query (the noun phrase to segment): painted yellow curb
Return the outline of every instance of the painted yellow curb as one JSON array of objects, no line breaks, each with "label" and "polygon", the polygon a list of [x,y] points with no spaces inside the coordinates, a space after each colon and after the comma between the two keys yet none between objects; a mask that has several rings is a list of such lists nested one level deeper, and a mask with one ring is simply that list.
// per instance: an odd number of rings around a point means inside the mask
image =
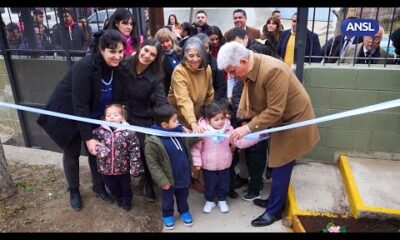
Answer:
[{"label": "painted yellow curb", "polygon": [[351,172],[349,162],[346,156],[342,155],[340,155],[338,165],[339,163],[339,170],[341,173],[345,187],[346,190],[350,201],[350,204],[354,218],[358,218],[361,210],[365,208],[365,204],[363,202],[354,178]]},{"label": "painted yellow curb", "polygon": [[299,233],[304,233],[306,232],[302,224],[297,215],[294,215],[292,218],[292,227],[294,232]]},{"label": "painted yellow curb", "polygon": [[362,212],[368,212],[400,216],[400,210],[396,209],[383,208],[374,206],[369,206],[365,205],[362,199],[355,180],[353,175],[352,175],[348,158],[344,155],[339,155],[339,169],[343,178],[346,190],[348,194],[353,215],[356,218],[358,218]]},{"label": "painted yellow curb", "polygon": [[290,183],[289,185],[288,193],[288,197],[286,207],[286,212],[287,218],[294,232],[300,232],[298,233],[306,232],[299,219],[298,216],[324,216],[333,218],[342,217],[346,218],[347,217],[351,217],[347,215],[340,215],[324,212],[309,211],[303,210],[299,208],[297,203],[293,187]]},{"label": "painted yellow curb", "polygon": [[[400,216],[400,210],[392,209],[370,206],[366,206],[362,200],[361,196],[356,183],[354,177],[351,172],[348,158],[344,155],[340,155],[338,164],[349,199],[353,217],[356,218],[360,217],[360,214],[365,212],[387,214],[392,215],[396,215]],[[325,216],[333,218],[341,217],[345,218],[352,217],[348,215],[341,215],[323,212],[308,211],[300,209],[297,203],[296,198],[292,184],[289,184],[288,195],[286,207],[285,211],[289,222],[291,225],[294,232],[306,232],[299,219],[298,216]]]}]

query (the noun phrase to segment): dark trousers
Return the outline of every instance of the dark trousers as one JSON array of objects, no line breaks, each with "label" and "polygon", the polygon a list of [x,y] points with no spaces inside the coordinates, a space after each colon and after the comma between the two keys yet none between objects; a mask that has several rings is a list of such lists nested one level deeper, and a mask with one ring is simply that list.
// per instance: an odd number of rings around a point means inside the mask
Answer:
[{"label": "dark trousers", "polygon": [[132,196],[133,196],[130,183],[131,182],[131,178],[129,172],[128,174],[118,175],[102,175],[105,185],[107,186],[111,193],[113,197],[117,200],[122,200],[122,203],[130,206],[132,201]]},{"label": "dark trousers", "polygon": [[262,176],[264,172],[266,166],[267,158],[267,144],[268,144],[267,140],[264,140],[249,148],[245,150],[246,163],[248,170],[250,178],[248,192],[256,194],[259,194],[263,187],[263,180]]},{"label": "dark trousers", "polygon": [[267,208],[265,212],[276,217],[281,217],[282,213],[284,209],[287,198],[289,184],[293,167],[295,164],[295,160],[280,167],[272,168],[272,185]]},{"label": "dark trousers", "polygon": [[229,191],[230,179],[230,170],[228,167],[227,169],[215,171],[211,171],[204,169],[202,169],[203,177],[204,181],[205,191],[204,196],[207,201],[214,201],[215,197],[217,197],[218,201],[225,201],[227,197]]},{"label": "dark trousers", "polygon": [[232,163],[230,167],[230,190],[234,190],[235,180],[236,174],[235,170],[235,166],[236,166],[239,160],[239,154],[237,150],[233,153],[232,162]]},{"label": "dark trousers", "polygon": [[178,188],[176,189],[171,186],[168,190],[162,190],[162,211],[163,217],[166,217],[173,216],[174,212],[174,195],[177,203],[178,211],[181,214],[189,211],[189,207],[187,199],[188,199],[189,193],[189,188]]},{"label": "dark trousers", "polygon": [[[68,184],[69,189],[79,190],[79,157],[81,154],[81,150],[82,140],[80,134],[76,134],[71,140],[69,144],[64,148],[63,157],[63,164],[65,176]],[[97,168],[96,157],[88,153],[88,161],[92,177],[93,190],[97,191],[103,189],[104,189],[104,184],[100,173],[99,173]],[[86,144],[84,143],[86,151],[88,152],[87,149]]]}]

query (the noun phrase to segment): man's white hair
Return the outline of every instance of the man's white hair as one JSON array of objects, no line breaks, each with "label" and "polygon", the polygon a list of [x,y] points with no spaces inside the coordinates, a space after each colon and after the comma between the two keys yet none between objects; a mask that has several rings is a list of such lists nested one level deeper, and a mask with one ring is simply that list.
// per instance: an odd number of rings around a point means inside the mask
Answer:
[{"label": "man's white hair", "polygon": [[222,70],[229,66],[235,67],[240,65],[240,59],[247,58],[248,60],[250,54],[248,49],[247,49],[241,44],[237,42],[233,41],[231,42],[226,43],[219,49],[217,59],[218,69]]}]

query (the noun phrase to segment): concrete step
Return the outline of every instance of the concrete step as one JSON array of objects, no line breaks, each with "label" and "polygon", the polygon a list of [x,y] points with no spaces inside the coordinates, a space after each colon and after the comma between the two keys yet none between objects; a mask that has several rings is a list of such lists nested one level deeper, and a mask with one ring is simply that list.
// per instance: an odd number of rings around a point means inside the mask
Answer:
[{"label": "concrete step", "polygon": [[317,162],[303,162],[299,161],[294,167],[291,178],[291,184],[289,190],[288,205],[289,215],[308,215],[347,216],[351,215],[351,210],[344,185],[343,184],[341,175],[337,166],[333,164],[329,164]]},{"label": "concrete step", "polygon": [[352,213],[354,217],[388,218],[393,217],[400,218],[400,193],[399,189],[400,183],[400,161],[347,157],[343,155],[339,157],[339,167],[341,171],[352,208]]}]

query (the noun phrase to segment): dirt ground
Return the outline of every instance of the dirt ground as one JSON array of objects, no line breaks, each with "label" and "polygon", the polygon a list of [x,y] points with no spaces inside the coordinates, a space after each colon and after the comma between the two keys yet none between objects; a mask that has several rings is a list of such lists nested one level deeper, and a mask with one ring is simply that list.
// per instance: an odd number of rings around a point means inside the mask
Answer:
[{"label": "dirt ground", "polygon": [[16,194],[4,200],[0,201],[0,232],[161,232],[162,228],[161,217],[160,195],[155,203],[150,203],[145,200],[138,179],[133,180],[133,208],[127,213],[115,204],[108,204],[99,199],[91,189],[91,176],[88,168],[80,167],[80,190],[83,203],[83,207],[81,211],[75,211],[70,207],[69,198],[69,194],[62,170],[50,165],[43,166],[11,163],[9,167],[10,172],[18,191]]}]

